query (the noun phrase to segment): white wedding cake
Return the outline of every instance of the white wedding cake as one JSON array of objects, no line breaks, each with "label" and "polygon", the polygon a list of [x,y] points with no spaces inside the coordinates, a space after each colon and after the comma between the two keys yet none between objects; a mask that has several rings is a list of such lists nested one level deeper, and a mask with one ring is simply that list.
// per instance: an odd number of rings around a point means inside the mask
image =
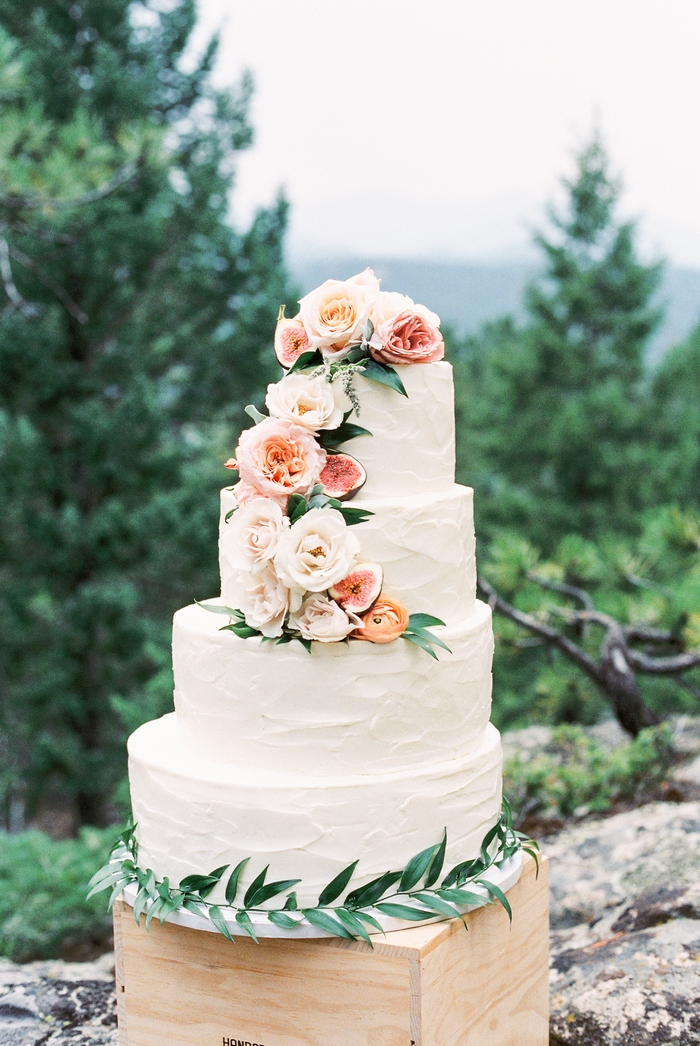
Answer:
[{"label": "white wedding cake", "polygon": [[[176,711],[139,728],[129,740],[129,773],[140,866],[175,884],[186,876],[249,859],[241,881],[250,881],[267,865],[274,880],[298,880],[299,904],[315,904],[321,889],[350,863],[359,861],[353,883],[357,886],[405,863],[447,833],[446,868],[477,856],[484,836],[499,819],[501,808],[501,751],[499,734],[489,722],[493,641],[490,607],[477,600],[472,490],[454,483],[454,399],[451,367],[435,348],[436,317],[399,295],[381,295],[371,273],[349,282],[329,281],[318,292],[350,295],[355,326],[346,341],[321,342],[318,307],[310,320],[307,295],[298,319],[283,321],[277,343],[308,351],[310,363],[268,390],[270,416],[243,434],[236,458],[242,482],[222,491],[220,530],[221,598],[177,611],[172,632]],[[362,429],[332,449],[351,454],[367,475],[354,499],[339,503],[359,510],[359,523],[323,495],[324,462],[339,463],[322,439],[347,422],[354,403]],[[365,564],[381,577],[381,595],[368,608],[353,603],[342,584]],[[417,641],[408,642],[412,626],[400,621],[405,638],[389,632],[404,607],[420,621],[438,620],[432,657],[424,628],[416,626]],[[281,467],[277,449],[280,433],[296,443]],[[408,315],[413,325],[402,343],[399,319]],[[278,496],[272,483],[293,485],[294,494]],[[406,357],[388,350],[408,346]],[[383,370],[371,373],[371,359]]]}]

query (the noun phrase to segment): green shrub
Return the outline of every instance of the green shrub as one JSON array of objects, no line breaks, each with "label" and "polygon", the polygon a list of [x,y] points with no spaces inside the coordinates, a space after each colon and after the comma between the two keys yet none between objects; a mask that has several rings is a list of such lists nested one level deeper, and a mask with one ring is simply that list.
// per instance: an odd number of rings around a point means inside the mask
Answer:
[{"label": "green shrub", "polygon": [[530,759],[523,759],[519,754],[508,760],[504,767],[504,790],[519,817],[536,813],[546,817],[564,817],[608,810],[615,801],[632,800],[662,783],[667,776],[672,759],[671,728],[666,725],[644,730],[633,741],[609,753],[580,726],[563,725],[555,728],[545,753]]},{"label": "green shrub", "polygon": [[92,875],[106,860],[117,832],[113,827],[105,830],[83,829],[78,839],[56,841],[40,831],[32,830],[16,835],[0,834],[0,954],[18,962],[62,956],[74,958],[90,957],[110,937],[111,919],[105,908],[105,898],[103,894],[86,901],[87,884]]}]

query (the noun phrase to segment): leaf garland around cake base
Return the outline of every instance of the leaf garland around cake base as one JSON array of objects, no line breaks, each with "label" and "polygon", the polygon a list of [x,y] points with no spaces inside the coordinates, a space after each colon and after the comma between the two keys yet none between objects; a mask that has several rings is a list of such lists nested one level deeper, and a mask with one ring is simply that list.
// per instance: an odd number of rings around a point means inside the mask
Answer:
[{"label": "leaf garland around cake base", "polygon": [[[168,916],[180,909],[209,920],[218,932],[234,942],[224,913],[232,917],[244,933],[258,943],[250,914],[262,915],[280,929],[293,931],[303,920],[333,935],[372,943],[369,932],[385,932],[372,911],[394,918],[415,922],[444,918],[460,918],[467,925],[458,906],[478,907],[499,902],[512,922],[512,912],[505,893],[483,876],[490,868],[499,867],[521,850],[534,858],[539,872],[537,843],[514,828],[510,804],[504,796],[500,818],[484,837],[478,857],[458,864],[441,879],[448,841],[445,829],[441,840],[412,857],[401,871],[389,871],[361,887],[349,890],[341,904],[334,904],[347,889],[360,861],[351,862],[321,891],[316,907],[300,907],[294,888],[301,879],[266,882],[269,865],[257,874],[240,899],[240,876],[250,858],[240,861],[226,879],[225,903],[214,904],[207,900],[231,865],[224,865],[206,874],[189,874],[172,887],[167,877],[159,881],[152,870],[139,867],[135,825],[130,824],[119,836],[107,864],[90,879],[88,897],[110,889],[108,910],[129,885],[138,887],[132,910],[138,926],[143,913],[147,931],[154,917],[163,924]],[[283,906],[271,910],[261,906],[286,893]],[[488,899],[467,887],[480,886],[488,892]]]}]

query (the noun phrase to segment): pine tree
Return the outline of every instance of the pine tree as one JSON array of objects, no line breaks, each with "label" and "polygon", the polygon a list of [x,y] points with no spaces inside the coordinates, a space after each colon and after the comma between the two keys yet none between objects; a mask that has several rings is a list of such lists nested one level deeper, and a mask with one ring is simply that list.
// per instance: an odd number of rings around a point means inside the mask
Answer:
[{"label": "pine tree", "polygon": [[591,536],[602,529],[635,530],[638,510],[653,501],[645,407],[644,361],[646,346],[661,317],[652,300],[660,279],[659,265],[643,266],[635,252],[633,223],[617,221],[615,211],[620,186],[610,176],[605,151],[597,138],[579,155],[576,179],[566,183],[568,202],[565,214],[550,211],[551,232],[535,237],[545,260],[544,274],[529,287],[526,296],[527,322],[521,327],[508,319],[493,325],[466,346],[460,369],[462,384],[458,403],[461,425],[460,480],[478,488],[481,526],[486,534],[503,525],[517,529],[550,551],[559,537],[572,531]]},{"label": "pine tree", "polygon": [[277,309],[287,290],[282,258],[285,203],[260,211],[246,233],[235,232],[227,218],[236,153],[252,141],[247,110],[251,87],[246,77],[233,92],[214,91],[210,83],[215,41],[192,72],[182,72],[182,57],[196,19],[192,0],[181,0],[167,11],[122,0],[35,0],[29,5],[0,0],[0,93],[0,273],[7,303],[0,315],[0,580],[0,798],[6,813],[25,802],[29,813],[50,793],[73,797],[82,822],[101,823],[124,767],[124,728],[159,710],[168,687],[169,618],[176,606],[216,591],[216,491],[228,478],[218,465],[243,422],[243,409],[276,374],[270,347]]}]

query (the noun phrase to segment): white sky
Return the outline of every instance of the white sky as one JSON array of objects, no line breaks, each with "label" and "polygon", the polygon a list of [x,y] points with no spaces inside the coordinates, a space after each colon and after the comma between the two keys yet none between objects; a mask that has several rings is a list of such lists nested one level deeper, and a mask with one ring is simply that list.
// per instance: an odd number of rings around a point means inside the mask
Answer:
[{"label": "white sky", "polygon": [[291,201],[290,254],[343,253],[482,259],[522,256],[528,249],[529,229],[541,222],[545,202],[558,194],[558,177],[572,172],[572,154],[599,124],[616,171],[624,177],[623,213],[641,217],[642,241],[647,254],[664,254],[677,264],[700,266],[700,2],[696,0],[199,0],[201,18],[196,40],[222,25],[223,41],[217,69],[218,82],[233,82],[245,66],[252,70],[257,85],[252,111],[257,144],[240,158],[233,211],[242,222],[283,187]]}]

